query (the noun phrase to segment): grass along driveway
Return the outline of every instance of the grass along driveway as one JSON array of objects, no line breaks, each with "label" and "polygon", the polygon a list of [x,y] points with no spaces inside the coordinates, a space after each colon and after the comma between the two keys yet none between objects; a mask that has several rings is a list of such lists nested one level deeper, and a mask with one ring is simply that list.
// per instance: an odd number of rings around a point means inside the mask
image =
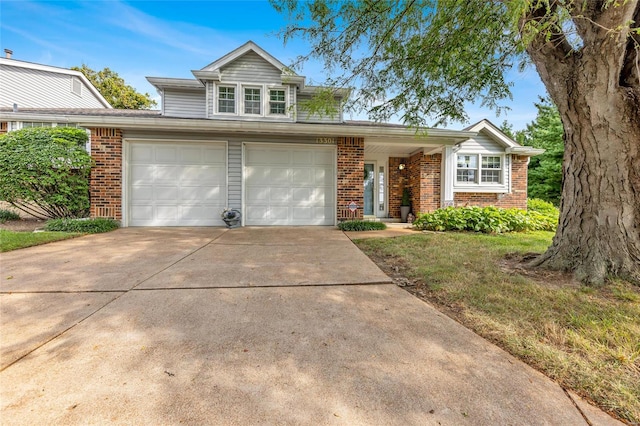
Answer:
[{"label": "grass along driveway", "polygon": [[497,235],[462,233],[426,233],[387,239],[355,240],[357,245],[402,286],[419,297],[428,301],[472,330],[502,347],[555,380],[563,387],[574,391],[619,418],[631,423],[640,422],[640,289],[622,281],[616,281],[600,289],[580,285],[565,274],[531,271],[521,268],[519,260],[526,254],[543,252],[550,243],[553,234],[548,232],[534,232]]},{"label": "grass along driveway", "polygon": [[0,252],[5,252],[28,247],[77,237],[84,234],[78,233],[54,232],[35,232],[13,231],[0,229]]}]

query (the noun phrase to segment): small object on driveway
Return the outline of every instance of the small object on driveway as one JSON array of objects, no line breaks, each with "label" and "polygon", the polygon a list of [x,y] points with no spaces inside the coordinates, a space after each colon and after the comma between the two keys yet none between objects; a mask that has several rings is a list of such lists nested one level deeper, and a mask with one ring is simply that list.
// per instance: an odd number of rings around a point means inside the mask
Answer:
[{"label": "small object on driveway", "polygon": [[239,210],[233,209],[225,209],[221,214],[221,216],[228,228],[235,228],[240,226],[241,214]]}]

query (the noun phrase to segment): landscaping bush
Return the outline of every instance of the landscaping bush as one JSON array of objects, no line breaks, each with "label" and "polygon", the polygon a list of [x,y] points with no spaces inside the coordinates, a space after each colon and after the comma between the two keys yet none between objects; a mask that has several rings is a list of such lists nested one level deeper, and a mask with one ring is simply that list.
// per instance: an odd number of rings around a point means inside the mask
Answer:
[{"label": "landscaping bush", "polygon": [[492,207],[450,207],[419,215],[414,222],[415,227],[422,230],[445,231],[467,231],[489,233],[499,233],[544,230],[550,231],[555,230],[557,223],[557,218],[534,211],[530,212],[518,209],[504,209]]},{"label": "landscaping bush", "polygon": [[343,231],[362,231],[379,230],[383,230],[388,227],[382,222],[371,221],[357,220],[350,220],[348,221],[341,222],[338,224],[338,228]]},{"label": "landscaping bush", "polygon": [[527,207],[528,211],[535,211],[542,214],[552,216],[559,217],[559,209],[551,203],[540,199],[535,198],[531,198],[527,200]]},{"label": "landscaping bush", "polygon": [[47,221],[44,227],[45,231],[71,232],[88,233],[99,233],[108,232],[119,228],[119,222],[115,220],[106,218],[82,219],[66,219],[54,219]]},{"label": "landscaping bush", "polygon": [[9,220],[19,220],[20,216],[16,213],[12,211],[4,209],[0,209],[0,223],[3,223]]},{"label": "landscaping bush", "polygon": [[20,210],[42,219],[53,218],[85,217],[88,213],[89,205],[89,177],[92,160],[84,148],[87,138],[85,131],[80,129],[57,127],[53,128],[29,128],[11,132],[0,137],[0,200],[5,201]]}]

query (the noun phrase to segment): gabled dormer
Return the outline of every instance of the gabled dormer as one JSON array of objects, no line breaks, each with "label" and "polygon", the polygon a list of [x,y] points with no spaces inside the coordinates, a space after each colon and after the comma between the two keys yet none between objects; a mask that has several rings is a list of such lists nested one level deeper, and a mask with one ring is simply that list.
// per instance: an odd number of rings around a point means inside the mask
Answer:
[{"label": "gabled dormer", "polygon": [[167,116],[233,120],[294,122],[342,122],[342,112],[340,107],[348,92],[343,90],[335,90],[335,97],[338,113],[331,116],[310,115],[305,110],[305,104],[319,88],[314,86],[305,86],[305,77],[299,75],[253,42],[250,41],[199,70],[192,70],[195,80],[147,77],[148,81],[157,88],[162,97],[162,113]]}]

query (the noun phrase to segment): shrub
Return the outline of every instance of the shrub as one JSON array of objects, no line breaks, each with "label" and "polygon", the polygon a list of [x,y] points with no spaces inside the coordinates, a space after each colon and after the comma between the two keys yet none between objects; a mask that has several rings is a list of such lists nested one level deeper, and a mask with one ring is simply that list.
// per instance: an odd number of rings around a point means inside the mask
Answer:
[{"label": "shrub", "polygon": [[338,224],[338,228],[343,231],[360,231],[379,230],[383,230],[388,227],[382,222],[371,221],[357,220],[350,220],[348,221],[341,222]]},{"label": "shrub", "polygon": [[559,217],[559,212],[558,208],[551,203],[540,199],[535,198],[531,198],[527,200],[527,207],[528,211],[535,211],[542,214],[552,216]]},{"label": "shrub", "polygon": [[419,215],[414,222],[415,228],[423,230],[446,231],[467,231],[489,233],[497,233],[531,231],[538,230],[555,230],[558,219],[535,211],[530,212],[518,209],[504,209],[492,207],[450,207]]},{"label": "shrub", "polygon": [[44,229],[46,231],[68,232],[91,233],[99,233],[108,232],[119,228],[119,222],[115,220],[106,218],[82,219],[73,219],[65,218],[63,219],[53,219],[46,222]]},{"label": "shrub", "polygon": [[0,209],[0,223],[3,223],[9,220],[19,220],[20,216],[16,213],[12,211],[4,209]]},{"label": "shrub", "polygon": [[28,128],[8,133],[0,137],[0,200],[5,201],[20,210],[42,219],[48,218],[83,217],[87,215],[89,206],[89,177],[92,160],[83,147],[88,137],[83,129],[57,128]]}]

